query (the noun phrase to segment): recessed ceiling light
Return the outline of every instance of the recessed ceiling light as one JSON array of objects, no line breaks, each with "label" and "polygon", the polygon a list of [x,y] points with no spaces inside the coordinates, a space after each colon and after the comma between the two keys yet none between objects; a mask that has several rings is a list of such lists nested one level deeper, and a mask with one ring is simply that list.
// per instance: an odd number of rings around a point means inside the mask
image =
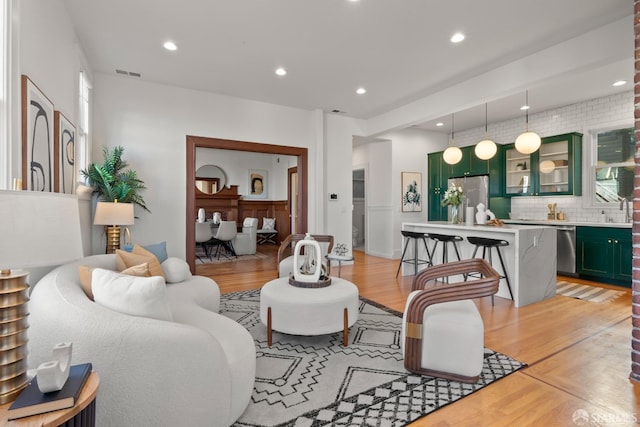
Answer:
[{"label": "recessed ceiling light", "polygon": [[275,70],[276,75],[281,76],[285,76],[287,73],[286,69],[280,67]]},{"label": "recessed ceiling light", "polygon": [[456,32],[450,39],[450,41],[453,43],[458,43],[464,40],[465,39],[465,35],[463,33],[459,32]]},{"label": "recessed ceiling light", "polygon": [[365,88],[361,87],[357,89],[356,92],[358,95],[362,95],[366,93],[367,92]]},{"label": "recessed ceiling light", "polygon": [[520,107],[521,108],[519,109],[524,111],[530,109],[530,106],[528,105],[522,105],[524,106]]},{"label": "recessed ceiling light", "polygon": [[444,126],[444,123],[443,122],[440,122],[436,123],[437,128],[438,127],[440,127]]},{"label": "recessed ceiling light", "polygon": [[163,45],[163,47],[167,50],[172,51],[176,51],[177,49],[177,45],[172,41],[166,41]]},{"label": "recessed ceiling light", "polygon": [[619,80],[615,82],[611,85],[615,87],[616,87],[624,85],[628,82],[624,80]]}]

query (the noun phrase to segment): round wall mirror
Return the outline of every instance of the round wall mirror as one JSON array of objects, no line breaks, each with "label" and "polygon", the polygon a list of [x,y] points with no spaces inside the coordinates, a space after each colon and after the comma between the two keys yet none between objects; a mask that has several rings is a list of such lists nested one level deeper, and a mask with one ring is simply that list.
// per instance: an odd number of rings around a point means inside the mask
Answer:
[{"label": "round wall mirror", "polygon": [[196,170],[196,178],[195,185],[200,191],[206,194],[215,194],[225,187],[226,183],[226,174],[221,168],[215,165],[203,165]]}]

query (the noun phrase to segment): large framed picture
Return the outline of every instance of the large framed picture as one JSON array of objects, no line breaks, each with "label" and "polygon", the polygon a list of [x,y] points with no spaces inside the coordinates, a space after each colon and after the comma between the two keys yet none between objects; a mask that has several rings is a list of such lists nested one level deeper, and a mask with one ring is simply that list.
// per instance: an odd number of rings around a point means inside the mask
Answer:
[{"label": "large framed picture", "polygon": [[417,172],[401,172],[402,192],[402,212],[422,212],[421,180],[421,173]]},{"label": "large framed picture", "polygon": [[68,194],[75,194],[76,169],[75,166],[76,151],[75,137],[76,139],[76,128],[61,112],[56,110],[54,114],[54,187],[55,191]]},{"label": "large framed picture", "polygon": [[267,170],[255,170],[251,169],[248,173],[248,189],[249,189],[247,198],[258,199],[266,199],[267,197],[268,184],[267,177]]},{"label": "large framed picture", "polygon": [[22,171],[23,189],[34,191],[54,191],[54,105],[45,95],[26,75],[22,75]]}]

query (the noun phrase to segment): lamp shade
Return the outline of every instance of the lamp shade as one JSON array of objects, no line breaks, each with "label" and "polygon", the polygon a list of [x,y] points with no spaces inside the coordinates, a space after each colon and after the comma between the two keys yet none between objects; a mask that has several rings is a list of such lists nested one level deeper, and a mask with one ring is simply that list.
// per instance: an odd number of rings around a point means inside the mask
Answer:
[{"label": "lamp shade", "polygon": [[0,191],[0,234],[2,241],[0,245],[0,269],[14,269],[53,266],[76,260],[83,256],[78,203],[77,196],[58,193],[23,191]]},{"label": "lamp shade", "polygon": [[518,136],[515,142],[515,147],[517,151],[523,154],[530,154],[536,151],[540,147],[541,143],[541,139],[539,135],[534,132],[528,131],[523,133]]},{"label": "lamp shade", "polygon": [[488,160],[494,157],[497,152],[497,146],[493,140],[486,139],[481,141],[476,145],[474,150],[477,157],[482,160]]},{"label": "lamp shade", "polygon": [[134,207],[132,203],[102,202],[98,202],[96,208],[94,219],[94,225],[134,225]]},{"label": "lamp shade", "polygon": [[459,147],[451,146],[446,149],[443,154],[443,159],[446,163],[451,164],[457,164],[462,158],[462,152]]}]

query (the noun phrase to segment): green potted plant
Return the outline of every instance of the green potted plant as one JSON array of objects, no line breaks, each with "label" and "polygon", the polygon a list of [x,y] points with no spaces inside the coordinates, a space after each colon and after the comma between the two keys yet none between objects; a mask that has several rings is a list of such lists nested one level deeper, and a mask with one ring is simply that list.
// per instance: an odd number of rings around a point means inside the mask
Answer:
[{"label": "green potted plant", "polygon": [[128,163],[122,159],[122,154],[125,149],[121,146],[117,146],[112,149],[105,146],[103,149],[104,164],[91,163],[87,168],[81,171],[81,174],[88,179],[88,185],[93,187],[93,193],[98,195],[99,200],[108,202],[133,203],[139,206],[145,210],[151,212],[147,207],[141,192],[146,189],[143,181],[138,178],[136,172],[128,167]]}]

